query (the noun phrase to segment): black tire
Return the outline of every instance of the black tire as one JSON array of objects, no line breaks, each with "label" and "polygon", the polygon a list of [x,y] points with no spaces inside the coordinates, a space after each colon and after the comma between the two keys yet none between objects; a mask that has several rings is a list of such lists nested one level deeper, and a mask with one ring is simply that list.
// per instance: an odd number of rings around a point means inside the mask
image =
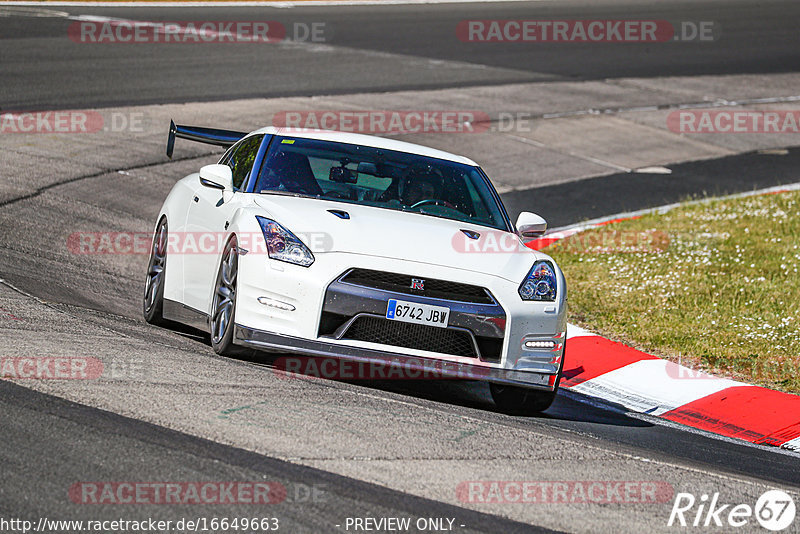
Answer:
[{"label": "black tire", "polygon": [[233,338],[235,327],[235,311],[238,268],[238,250],[236,236],[232,236],[225,246],[215,282],[215,292],[212,300],[211,315],[209,322],[211,343],[213,349],[217,354],[225,356],[236,356],[246,351],[233,343]]},{"label": "black tire", "polygon": [[556,391],[550,392],[535,390],[522,387],[501,385],[497,384],[490,384],[491,395],[498,409],[504,413],[511,415],[530,415],[539,413],[549,408],[553,402],[556,396]]},{"label": "black tire", "polygon": [[148,265],[143,301],[143,315],[146,322],[155,325],[163,325],[167,322],[163,316],[163,300],[167,258],[167,242],[168,232],[167,221],[164,216],[160,221],[154,233]]},{"label": "black tire", "polygon": [[490,384],[491,395],[498,409],[504,413],[511,415],[535,415],[548,409],[556,398],[565,363],[566,347],[566,341],[562,358],[554,389],[552,392],[532,389],[521,387],[496,384]]}]

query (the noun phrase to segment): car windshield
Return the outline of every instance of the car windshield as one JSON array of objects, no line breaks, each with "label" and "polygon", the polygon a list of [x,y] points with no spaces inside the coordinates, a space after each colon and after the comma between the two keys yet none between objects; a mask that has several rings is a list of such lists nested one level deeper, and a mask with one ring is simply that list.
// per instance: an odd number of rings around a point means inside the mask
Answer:
[{"label": "car windshield", "polygon": [[502,230],[509,230],[501,207],[485,177],[477,167],[419,155],[358,145],[310,139],[275,136],[257,179],[254,191],[265,194],[289,194],[395,210],[407,211],[486,226]]}]

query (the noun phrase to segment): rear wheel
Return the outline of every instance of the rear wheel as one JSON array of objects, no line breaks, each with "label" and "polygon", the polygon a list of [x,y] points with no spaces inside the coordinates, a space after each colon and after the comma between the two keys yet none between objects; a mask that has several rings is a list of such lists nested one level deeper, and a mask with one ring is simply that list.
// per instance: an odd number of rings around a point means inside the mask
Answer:
[{"label": "rear wheel", "polygon": [[146,322],[156,325],[162,325],[166,322],[163,316],[163,300],[166,269],[168,231],[166,218],[162,218],[154,234],[148,266],[143,302],[143,314]]},{"label": "rear wheel", "polygon": [[234,235],[229,241],[224,250],[215,285],[215,290],[212,303],[210,324],[211,330],[211,343],[214,350],[217,354],[228,356],[239,354],[243,351],[233,344],[238,266],[238,251],[236,238]]}]

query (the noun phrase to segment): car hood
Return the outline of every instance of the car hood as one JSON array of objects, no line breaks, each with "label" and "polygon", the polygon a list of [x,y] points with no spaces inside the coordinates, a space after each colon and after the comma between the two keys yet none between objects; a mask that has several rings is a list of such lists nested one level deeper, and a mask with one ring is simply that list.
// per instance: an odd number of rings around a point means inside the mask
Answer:
[{"label": "car hood", "polygon": [[[262,194],[254,198],[255,204],[265,211],[264,216],[273,219],[302,240],[315,254],[334,252],[361,254],[459,268],[501,277],[516,283],[522,280],[537,259],[546,257],[522,245],[516,235],[482,226],[413,213],[318,199]],[[478,240],[470,239],[463,231],[480,233]],[[344,219],[329,211],[346,212],[350,219]]]}]

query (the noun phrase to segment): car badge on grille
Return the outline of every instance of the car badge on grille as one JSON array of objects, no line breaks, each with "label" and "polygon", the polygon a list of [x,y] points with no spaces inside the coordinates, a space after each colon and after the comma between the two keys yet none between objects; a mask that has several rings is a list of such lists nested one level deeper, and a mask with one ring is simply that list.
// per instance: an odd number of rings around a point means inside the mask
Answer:
[{"label": "car badge on grille", "polygon": [[424,284],[425,280],[424,279],[420,279],[412,278],[411,283],[411,289],[417,290],[424,291]]}]

